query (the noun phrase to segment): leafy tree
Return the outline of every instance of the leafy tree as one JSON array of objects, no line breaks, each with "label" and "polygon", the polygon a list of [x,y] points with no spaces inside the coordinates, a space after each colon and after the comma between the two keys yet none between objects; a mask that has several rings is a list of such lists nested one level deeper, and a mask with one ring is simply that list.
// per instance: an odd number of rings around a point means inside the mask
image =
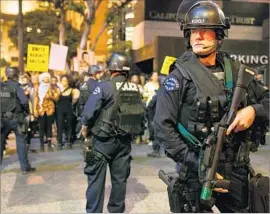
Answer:
[{"label": "leafy tree", "polygon": [[1,58],[0,61],[0,67],[3,67],[10,66],[10,63],[8,62],[3,58]]},{"label": "leafy tree", "polygon": [[[126,5],[132,1],[133,0],[126,0],[121,3],[113,3],[112,7],[109,9],[106,15],[106,19],[102,27],[91,45],[90,49],[95,52],[96,46],[101,36],[108,27],[114,28],[115,25],[119,22],[120,18],[120,14],[122,9],[125,8]],[[118,44],[115,45],[112,49],[113,50],[109,50],[110,52],[120,50],[118,51],[122,50],[126,52],[128,52],[131,48],[132,45],[131,42],[122,41],[118,41]]]},{"label": "leafy tree", "polygon": [[114,42],[111,49],[109,49],[109,51],[110,53],[115,52],[125,52],[126,54],[130,54],[130,51],[132,47],[132,42],[130,41],[116,41],[118,42]]},{"label": "leafy tree", "polygon": [[[35,44],[46,45],[50,46],[51,43],[55,43],[58,44],[59,36],[59,29],[58,31],[59,23],[59,19],[54,11],[46,11],[38,10],[34,11],[24,14],[24,51],[25,57],[27,54],[27,48],[28,44]],[[67,33],[65,36],[66,41],[66,45],[69,47],[68,58],[72,56],[76,55],[77,47],[78,41],[79,43],[80,32],[73,28],[71,26],[68,22],[65,27]],[[18,46],[18,23],[16,20],[14,24],[11,28],[9,32],[9,36],[17,48]]]}]

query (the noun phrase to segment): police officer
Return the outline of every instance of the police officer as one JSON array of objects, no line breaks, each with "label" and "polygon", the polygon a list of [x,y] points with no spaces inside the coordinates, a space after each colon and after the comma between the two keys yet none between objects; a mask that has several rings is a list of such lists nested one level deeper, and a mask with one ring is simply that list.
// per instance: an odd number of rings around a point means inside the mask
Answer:
[{"label": "police officer", "polygon": [[[149,122],[153,124],[155,112],[156,110],[157,97],[158,91],[157,92],[152,98],[147,107],[147,113]],[[152,157],[159,158],[161,157],[160,148],[160,143],[154,138],[154,134],[153,134],[152,138],[153,146],[152,144],[153,151],[152,152],[147,154],[147,156]],[[159,84],[162,85],[163,85],[164,81],[165,81],[166,77],[165,75],[160,75],[159,78]]]},{"label": "police officer", "polygon": [[[202,142],[207,136],[211,128],[210,124],[218,123],[226,110],[226,103],[230,100],[231,91],[237,79],[237,73],[240,66],[239,62],[230,59],[229,55],[223,52],[219,51],[223,40],[226,35],[226,31],[230,26],[228,18],[225,18],[223,11],[216,4],[211,1],[201,1],[194,4],[186,11],[181,22],[181,28],[187,41],[188,51],[178,58],[176,63],[175,68],[165,81],[158,94],[156,114],[154,125],[155,127],[155,137],[165,144],[166,155],[181,165],[180,169],[181,177],[186,180],[186,186],[199,194],[201,189],[201,184],[198,179],[199,157],[199,150],[190,142],[185,134],[188,132]],[[231,181],[230,189],[224,189],[220,188],[216,189],[216,205],[221,212],[239,212],[248,206],[248,171],[247,167],[248,163],[247,159],[240,161],[239,155],[249,156],[249,150],[244,154],[237,153],[243,146],[247,145],[246,136],[246,131],[253,123],[255,118],[268,118],[269,106],[269,92],[265,89],[254,79],[250,84],[248,88],[248,95],[246,103],[238,111],[234,120],[227,130],[227,135],[232,135],[232,139],[230,143],[224,145],[220,158],[218,168],[217,179],[221,179],[225,178]],[[202,212],[208,210],[196,201],[200,198],[196,196],[191,201],[195,200],[196,208],[196,212]],[[182,129],[178,130],[180,124]]]},{"label": "police officer", "polygon": [[[125,200],[127,179],[130,173],[131,149],[132,134],[127,131],[123,131],[126,127],[129,128],[138,120],[138,115],[131,114],[140,110],[144,113],[140,97],[139,90],[135,84],[127,82],[128,74],[130,67],[131,59],[125,54],[116,52],[112,54],[107,63],[107,67],[112,75],[110,81],[102,82],[98,85],[90,96],[85,106],[82,116],[83,131],[82,133],[85,138],[88,138],[87,134],[87,130],[91,130],[92,137],[92,145],[87,145],[91,150],[90,159],[86,154],[86,165],[84,171],[88,178],[88,187],[86,193],[87,203],[86,208],[88,213],[101,213],[103,209],[105,185],[107,164],[110,168],[112,188],[110,198],[107,207],[109,212],[124,212],[125,208]],[[130,111],[130,115],[126,115],[130,120],[123,120],[119,121],[116,117],[122,118],[115,110],[122,104],[116,102],[116,98],[120,92],[126,97],[133,93],[136,93],[135,101],[140,101],[141,109],[134,109],[136,105],[124,105],[130,109],[121,109],[125,112]],[[121,124],[122,121],[127,122],[132,121],[133,124]],[[133,100],[130,96],[126,101]]]},{"label": "police officer", "polygon": [[98,85],[98,81],[99,83],[102,75],[101,74],[103,73],[103,69],[98,65],[91,65],[93,66],[89,66],[88,71],[89,77],[88,84],[89,86],[90,92],[91,94]]},{"label": "police officer", "polygon": [[[24,93],[23,89],[21,89],[18,80],[19,76],[19,72],[18,68],[14,67],[7,67],[5,71],[8,80],[4,83],[0,83],[1,85],[1,121],[2,119],[1,126],[1,144],[6,140],[8,134],[13,130],[16,136],[16,141],[17,151],[22,172],[24,174],[30,173],[36,170],[30,166],[28,158],[27,145],[26,141],[27,137],[26,131],[25,133],[21,129],[23,119],[23,115],[25,112],[29,113],[28,99]],[[1,145],[2,149],[4,147]]]},{"label": "police officer", "polygon": [[76,131],[77,133],[80,132],[82,126],[80,121],[81,115],[83,111],[85,105],[91,93],[93,93],[93,92],[98,85],[99,83],[99,74],[103,72],[101,67],[97,65],[93,65],[88,67],[88,72],[87,74],[89,78],[88,79],[88,80],[81,83],[79,88],[80,92],[80,97],[77,104],[76,111],[77,120],[79,120],[78,124],[77,122]]},{"label": "police officer", "polygon": [[88,67],[88,71],[89,79],[80,84],[79,88],[80,92],[80,97],[78,101],[77,108],[77,117],[80,117],[83,110],[84,106],[88,99],[90,95],[98,85],[98,81],[96,77],[96,74],[100,72],[101,70],[99,66],[94,65]]}]

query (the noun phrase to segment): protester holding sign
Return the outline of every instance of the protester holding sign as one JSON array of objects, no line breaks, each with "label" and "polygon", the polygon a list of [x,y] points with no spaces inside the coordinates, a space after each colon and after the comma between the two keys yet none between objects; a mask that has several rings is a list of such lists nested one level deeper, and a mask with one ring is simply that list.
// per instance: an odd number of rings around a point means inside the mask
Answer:
[{"label": "protester holding sign", "polygon": [[52,146],[51,142],[52,134],[52,129],[53,117],[55,110],[55,106],[54,102],[58,100],[60,95],[60,90],[56,88],[52,88],[51,85],[51,77],[49,73],[44,73],[40,75],[39,80],[40,84],[37,90],[35,90],[34,101],[34,113],[35,117],[37,117],[39,121],[40,129],[39,135],[40,137],[40,151],[44,153],[44,136],[46,132],[46,135],[48,146],[49,151],[52,151]]}]

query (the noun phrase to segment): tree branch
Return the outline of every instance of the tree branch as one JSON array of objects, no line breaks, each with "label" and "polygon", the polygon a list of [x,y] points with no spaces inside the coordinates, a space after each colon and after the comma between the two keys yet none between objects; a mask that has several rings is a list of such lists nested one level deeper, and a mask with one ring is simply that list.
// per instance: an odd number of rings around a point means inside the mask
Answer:
[{"label": "tree branch", "polygon": [[103,33],[107,27],[108,27],[109,23],[105,22],[103,26],[97,35],[91,47],[91,51],[95,51],[97,43],[98,43],[98,41]]},{"label": "tree branch", "polygon": [[103,0],[99,0],[97,1],[95,6],[96,10],[97,11],[102,1]]}]

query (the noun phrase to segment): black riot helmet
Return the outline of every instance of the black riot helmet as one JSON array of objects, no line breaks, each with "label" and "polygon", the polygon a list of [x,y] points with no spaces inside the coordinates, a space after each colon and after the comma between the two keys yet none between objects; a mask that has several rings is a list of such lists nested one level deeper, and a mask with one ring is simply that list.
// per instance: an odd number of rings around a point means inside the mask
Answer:
[{"label": "black riot helmet", "polygon": [[7,79],[15,81],[18,81],[20,72],[18,68],[16,67],[8,67],[10,66],[6,67],[5,72]]},{"label": "black riot helmet", "polygon": [[88,74],[90,75],[94,75],[102,71],[103,70],[100,66],[96,65],[91,65],[93,66],[89,66],[88,69]]},{"label": "black riot helmet", "polygon": [[225,16],[223,12],[219,6],[215,3],[210,0],[205,0],[207,1],[199,1],[193,4],[188,10],[185,14],[180,22],[181,26],[181,30],[184,30],[184,35],[185,37],[189,37],[191,29],[206,28],[215,30],[217,34],[217,39],[222,40],[226,35],[227,37],[227,31],[230,27],[229,17],[225,17]]},{"label": "black riot helmet", "polygon": [[114,52],[109,58],[107,62],[107,69],[113,72],[114,71],[126,72],[130,71],[131,67],[131,60],[129,56],[123,53],[118,52]]}]

